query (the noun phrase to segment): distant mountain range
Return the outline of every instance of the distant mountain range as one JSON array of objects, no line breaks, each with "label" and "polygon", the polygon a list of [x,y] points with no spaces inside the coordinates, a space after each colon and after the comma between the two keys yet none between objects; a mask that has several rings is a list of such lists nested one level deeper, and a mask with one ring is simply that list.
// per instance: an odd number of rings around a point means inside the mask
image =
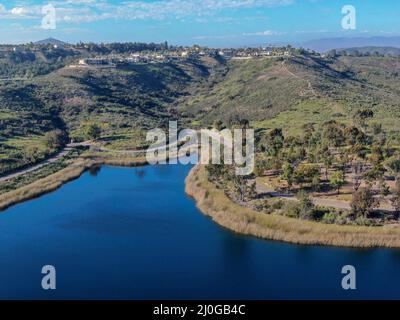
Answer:
[{"label": "distant mountain range", "polygon": [[400,37],[371,37],[337,38],[332,38],[318,39],[304,42],[297,45],[305,48],[314,50],[318,52],[326,52],[333,49],[355,48],[358,47],[385,47],[400,48]]},{"label": "distant mountain range", "polygon": [[359,56],[360,55],[372,55],[386,56],[399,57],[400,55],[400,48],[390,47],[379,47],[369,46],[367,47],[343,48],[339,49],[334,49],[339,53],[343,51],[344,51],[349,55]]},{"label": "distant mountain range", "polygon": [[35,42],[34,43],[34,44],[39,45],[57,45],[62,46],[68,44],[64,42],[54,38],[49,37],[51,38],[49,38]]}]

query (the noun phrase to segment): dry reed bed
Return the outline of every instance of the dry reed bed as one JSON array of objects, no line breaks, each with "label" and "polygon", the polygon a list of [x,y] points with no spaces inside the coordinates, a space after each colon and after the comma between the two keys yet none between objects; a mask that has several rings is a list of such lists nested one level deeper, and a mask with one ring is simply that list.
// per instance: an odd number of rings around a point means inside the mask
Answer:
[{"label": "dry reed bed", "polygon": [[283,241],[297,244],[320,245],[325,245],[349,247],[379,247],[400,248],[400,228],[396,226],[373,227],[332,225],[295,219],[272,214],[272,215],[257,212],[250,209],[242,207],[227,198],[224,192],[208,181],[204,166],[198,166],[193,168],[186,179],[186,193],[196,200],[198,208],[205,214],[209,216],[217,223],[229,229],[242,234],[254,236],[267,239]]},{"label": "dry reed bed", "polygon": [[53,174],[22,187],[12,191],[0,195],[0,210],[4,210],[9,207],[17,203],[35,198],[40,196],[44,194],[55,190],[62,186],[65,183],[81,176],[81,174],[93,164],[93,162],[85,160],[83,161],[78,161],[67,167]]},{"label": "dry reed bed", "polygon": [[148,163],[145,156],[135,157],[113,153],[99,153],[87,152],[66,168],[39,180],[17,189],[0,195],[0,212],[18,203],[36,198],[47,193],[54,191],[59,188],[64,184],[72,180],[79,178],[85,171],[93,166],[100,165],[122,166],[133,167],[147,165]]},{"label": "dry reed bed", "polygon": [[96,154],[94,153],[87,153],[86,155],[82,155],[83,159],[89,160],[98,165],[122,166],[132,167],[146,165],[147,161],[145,156],[139,157],[134,157],[119,155],[115,153]]}]

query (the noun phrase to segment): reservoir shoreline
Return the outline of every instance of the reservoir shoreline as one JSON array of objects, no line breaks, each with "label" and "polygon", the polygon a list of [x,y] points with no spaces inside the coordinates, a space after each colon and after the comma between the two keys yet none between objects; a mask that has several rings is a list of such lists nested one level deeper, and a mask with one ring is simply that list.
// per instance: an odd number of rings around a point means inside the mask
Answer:
[{"label": "reservoir shoreline", "polygon": [[[330,225],[317,222],[313,222],[296,219],[270,214],[263,214],[241,206],[233,202],[225,195],[223,191],[218,189],[208,180],[203,166],[195,165],[185,179],[185,192],[194,199],[199,210],[218,224],[232,231],[242,234],[270,240],[282,241],[295,244],[314,245],[323,245],[343,247],[366,248],[380,247],[385,248],[400,248],[400,232],[398,228],[385,226],[381,227],[348,226]],[[71,165],[49,176],[17,189],[0,195],[0,213],[13,205],[36,198],[56,190],[70,181],[77,179],[86,171],[92,167],[104,165],[132,167],[149,165],[145,157],[126,157],[122,158],[114,157],[94,157],[92,158],[79,158]]]},{"label": "reservoir shoreline", "polygon": [[133,167],[146,165],[148,164],[145,157],[137,158],[96,157],[91,159],[80,158],[76,160],[70,165],[63,169],[46,177],[19,188],[0,195],[0,214],[10,207],[17,204],[40,197],[45,194],[55,191],[67,183],[79,178],[86,171],[95,166],[107,165]]},{"label": "reservoir shoreline", "polygon": [[350,226],[343,226],[331,224],[326,224],[290,218],[278,215],[261,213],[241,206],[233,202],[224,194],[223,190],[217,189],[215,185],[208,181],[204,166],[197,165],[190,172],[186,179],[186,193],[194,199],[199,210],[218,224],[224,227],[240,234],[249,235],[270,240],[282,241],[295,244],[312,245],[322,245],[355,248],[400,248],[400,229],[386,226],[380,227]]}]

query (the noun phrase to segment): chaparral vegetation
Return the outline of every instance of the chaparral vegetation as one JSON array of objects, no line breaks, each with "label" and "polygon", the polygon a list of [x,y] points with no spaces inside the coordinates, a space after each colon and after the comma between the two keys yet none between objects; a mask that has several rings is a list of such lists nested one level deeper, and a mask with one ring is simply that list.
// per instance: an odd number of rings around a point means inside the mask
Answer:
[{"label": "chaparral vegetation", "polygon": [[[166,127],[169,120],[177,120],[181,127],[227,129],[254,128],[256,133],[255,171],[249,176],[237,176],[232,165],[206,165],[207,180],[220,190],[235,204],[263,215],[276,215],[326,224],[374,226],[397,225],[400,214],[400,88],[399,84],[400,58],[384,48],[338,51],[322,54],[300,48],[286,47],[231,49],[213,49],[199,46],[185,47],[171,46],[167,43],[155,44],[129,43],[98,44],[88,43],[54,45],[44,43],[0,47],[0,111],[0,195],[7,198],[12,192],[23,200],[23,194],[17,191],[47,177],[64,172],[73,164],[82,162],[131,164],[142,158],[148,143],[145,138],[147,130],[157,127]],[[34,165],[38,169],[18,175]]]}]

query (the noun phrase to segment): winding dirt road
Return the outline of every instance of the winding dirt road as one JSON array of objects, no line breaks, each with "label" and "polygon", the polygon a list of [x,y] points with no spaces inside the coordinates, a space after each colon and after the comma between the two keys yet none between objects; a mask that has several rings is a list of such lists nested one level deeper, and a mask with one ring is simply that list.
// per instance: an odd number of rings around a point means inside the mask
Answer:
[{"label": "winding dirt road", "polygon": [[81,146],[89,146],[92,144],[89,140],[81,143],[73,143],[69,144],[61,151],[57,154],[35,165],[28,167],[24,169],[18,170],[0,177],[0,182],[1,182],[15,178],[28,173],[33,172],[47,165],[54,163],[68,155],[74,148]]},{"label": "winding dirt road", "polygon": [[[351,206],[349,201],[343,201],[332,199],[323,198],[311,197],[311,199],[316,206],[339,209],[340,210],[350,210]],[[283,199],[287,200],[298,201],[293,193],[289,193],[291,194],[286,194],[280,193],[263,185],[259,183],[256,183],[256,189],[258,194],[268,194],[269,196]],[[380,209],[390,212],[396,211],[392,208],[384,207]]]}]

